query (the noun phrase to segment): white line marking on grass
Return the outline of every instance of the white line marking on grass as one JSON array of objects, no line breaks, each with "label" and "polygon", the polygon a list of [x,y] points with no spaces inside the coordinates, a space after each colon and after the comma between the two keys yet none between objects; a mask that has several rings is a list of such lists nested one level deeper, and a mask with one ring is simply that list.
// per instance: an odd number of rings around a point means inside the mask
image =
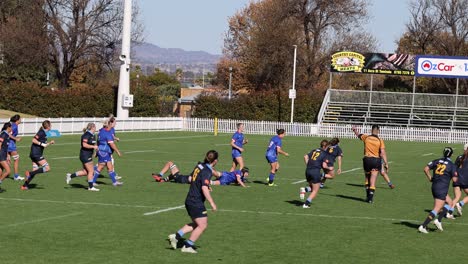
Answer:
[{"label": "white line marking on grass", "polygon": [[139,153],[153,152],[156,150],[141,150],[139,151],[130,151],[124,152],[124,154]]},{"label": "white line marking on grass", "polygon": [[168,208],[155,211],[151,212],[144,213],[143,215],[145,216],[157,214],[164,212],[180,209],[185,207],[185,205],[181,205],[181,206],[172,207]]},{"label": "white line marking on grass", "polygon": [[[325,218],[346,219],[370,220],[392,221],[407,222],[412,222],[419,223],[422,221],[420,220],[401,219],[391,218],[371,217],[359,216],[335,215],[317,214],[297,213],[275,212],[261,211],[239,210],[222,209],[218,209],[218,211],[222,212],[245,213],[261,214],[274,215],[298,216],[302,216],[319,217]],[[443,223],[448,223],[456,225],[463,225],[467,227],[468,223],[456,223],[453,221],[449,221],[447,220]]]},{"label": "white line marking on grass", "polygon": [[12,201],[27,202],[36,202],[53,203],[66,204],[87,205],[109,206],[120,207],[141,208],[162,208],[160,207],[154,206],[136,205],[116,204],[104,203],[84,202],[72,202],[66,201],[46,200],[29,199],[15,198],[1,198],[0,196],[0,200]]},{"label": "white line marking on grass", "polygon": [[79,215],[84,213],[80,212],[75,212],[77,213],[73,213],[65,215],[51,217],[39,219],[28,221],[21,222],[12,224],[6,225],[1,226],[0,228],[10,227],[14,227],[27,224],[43,222],[51,220],[59,219],[69,217]]},{"label": "white line marking on grass", "polygon": [[434,155],[434,153],[428,153],[426,154],[421,155],[423,156],[427,156]]},{"label": "white line marking on grass", "polygon": [[[354,168],[349,170],[343,171],[340,173],[342,174],[354,171],[361,169],[363,168]],[[302,180],[294,182],[291,184],[297,184],[307,181],[305,180]]]},{"label": "white line marking on grass", "polygon": [[53,160],[67,159],[78,158],[78,156],[71,156],[69,157],[60,157],[50,158]]}]

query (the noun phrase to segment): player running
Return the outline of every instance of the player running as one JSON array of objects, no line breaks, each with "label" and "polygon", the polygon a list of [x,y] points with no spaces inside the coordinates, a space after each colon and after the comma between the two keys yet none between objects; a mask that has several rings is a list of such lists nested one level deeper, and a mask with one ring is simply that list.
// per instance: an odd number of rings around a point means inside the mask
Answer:
[{"label": "player running", "polygon": [[111,155],[114,150],[120,157],[121,153],[114,142],[114,138],[111,132],[111,126],[108,120],[104,123],[104,127],[99,130],[98,139],[98,149],[97,153],[98,159],[98,164],[97,168],[94,172],[93,184],[96,185],[96,181],[100,174],[102,169],[106,167],[110,178],[112,179],[113,186],[120,186],[124,184],[117,180],[115,176],[116,176],[113,165],[111,161]]},{"label": "player running", "polygon": [[322,178],[321,169],[330,170],[331,168],[327,165],[329,161],[327,159],[328,155],[326,149],[327,149],[328,141],[323,139],[320,144],[321,147],[311,151],[304,156],[304,161],[306,165],[305,175],[309,186],[300,188],[300,198],[304,200],[305,192],[311,192],[307,199],[305,203],[303,204],[303,208],[309,208],[312,201],[317,195],[320,189],[321,179]]},{"label": "player running", "polygon": [[197,164],[193,172],[191,185],[185,201],[185,207],[192,221],[185,225],[174,234],[170,234],[168,237],[170,243],[173,249],[177,249],[177,245],[184,235],[185,234],[191,232],[189,239],[185,241],[181,251],[185,253],[197,253],[195,243],[205,230],[207,227],[208,221],[207,210],[204,203],[207,199],[211,206],[213,211],[217,211],[217,207],[211,196],[210,179],[212,176],[212,170],[218,161],[218,153],[214,150],[209,150],[206,155],[203,163]]},{"label": "player running", "polygon": [[19,176],[19,163],[20,157],[17,150],[16,142],[20,142],[22,138],[18,136],[18,126],[21,122],[21,118],[20,115],[16,114],[10,118],[11,127],[12,131],[10,135],[10,141],[8,147],[8,152],[9,156],[13,159],[14,163],[13,165],[14,169],[14,180],[18,181],[19,180],[24,180],[24,177]]},{"label": "player running", "polygon": [[25,181],[21,188],[23,190],[28,190],[30,183],[37,174],[44,173],[48,172],[51,169],[47,161],[43,155],[44,149],[49,146],[55,144],[54,139],[47,143],[47,137],[46,132],[50,130],[52,126],[50,120],[44,120],[41,127],[32,140],[30,152],[30,158],[33,163],[33,171],[25,171]]},{"label": "player running", "polygon": [[93,156],[94,150],[98,150],[98,146],[96,144],[95,131],[96,133],[96,125],[93,123],[88,123],[87,127],[83,130],[84,134],[81,137],[81,147],[79,157],[82,163],[83,167],[82,169],[73,173],[66,173],[66,183],[69,184],[73,178],[87,175],[88,187],[88,191],[98,191],[100,190],[93,186],[94,182],[94,175]]},{"label": "player running", "polygon": [[247,144],[248,140],[244,138],[244,133],[243,135],[244,128],[244,124],[242,123],[238,123],[237,126],[237,131],[233,134],[230,145],[231,145],[232,149],[232,156],[233,162],[230,171],[232,171],[236,170],[237,166],[238,164],[241,170],[244,166],[244,161],[242,156],[242,152],[244,152],[244,150],[243,145]]},{"label": "player running", "polygon": [[[450,158],[453,153],[452,148],[446,147],[443,151],[443,157],[430,162],[425,166],[424,171],[427,178],[432,184],[432,193],[434,200],[434,207],[425,220],[422,225],[419,226],[418,231],[422,233],[428,233],[426,227],[434,218],[434,223],[439,230],[443,231],[442,223],[441,222],[443,217],[445,217],[450,207],[449,205],[451,201],[448,196],[448,191],[451,180],[457,181],[456,168]],[[431,169],[433,171],[433,175],[429,174]],[[449,204],[445,204],[447,200]]]},{"label": "player running", "polygon": [[320,188],[323,188],[326,180],[329,179],[333,179],[335,176],[334,164],[337,159],[338,163],[338,167],[337,174],[341,174],[341,168],[343,152],[342,151],[338,144],[339,144],[339,140],[338,138],[334,138],[328,142],[328,147],[326,148],[327,158],[328,161],[327,165],[329,169],[324,169],[325,174],[321,181]]},{"label": "player running", "polygon": [[[466,196],[460,201],[462,195],[462,191],[468,195],[468,144],[464,144],[464,153],[458,156],[456,160],[455,164],[457,168],[458,177],[458,181],[453,183],[454,198],[452,202],[452,207],[456,208],[459,216],[463,215],[462,214],[464,204],[468,202],[468,196]],[[447,218],[451,218],[448,215]]]},{"label": "player running", "polygon": [[381,159],[381,167],[380,174],[384,179],[389,187],[392,189],[396,188],[395,187],[395,186],[391,181],[388,175],[388,171],[385,166],[384,163],[383,159]]},{"label": "player running", "polygon": [[277,135],[271,138],[266,152],[266,157],[267,161],[270,165],[271,168],[269,176],[267,179],[268,183],[268,186],[277,186],[274,182],[275,175],[278,170],[280,166],[278,160],[278,153],[286,156],[290,156],[289,155],[288,153],[283,151],[282,148],[282,139],[284,138],[285,134],[285,130],[283,129],[278,129],[277,131]]},{"label": "player running", "polygon": [[[2,181],[10,174],[10,166],[7,159],[8,153],[8,147],[10,143],[10,134],[12,130],[12,126],[10,122],[6,122],[3,126],[1,131],[0,134],[0,167],[1,171],[0,180],[0,184],[1,186]],[[0,186],[0,192],[0,193],[4,191]]]}]

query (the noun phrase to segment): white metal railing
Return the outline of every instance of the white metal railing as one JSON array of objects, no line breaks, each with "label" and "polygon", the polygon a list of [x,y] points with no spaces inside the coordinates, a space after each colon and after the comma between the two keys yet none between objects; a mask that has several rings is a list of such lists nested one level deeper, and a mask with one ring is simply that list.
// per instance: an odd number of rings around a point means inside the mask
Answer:
[{"label": "white metal railing", "polygon": [[[284,128],[288,136],[309,136],[349,138],[355,137],[350,124],[329,124],[297,123],[262,121],[232,120],[218,119],[218,132],[223,133],[233,133],[236,129],[237,123],[245,123],[245,134],[274,135],[278,128]],[[121,131],[129,132],[136,131],[179,131],[214,132],[214,119],[208,118],[152,117],[132,117],[127,119],[118,119],[116,130]],[[458,143],[464,143],[468,142],[468,130],[445,129],[412,127],[403,126],[399,127],[395,126],[389,126],[385,127],[381,127],[381,138],[388,140],[427,142]],[[88,122],[95,122],[99,128],[99,124],[105,118],[50,118],[53,128],[65,134],[80,134]],[[19,133],[21,136],[28,135],[34,135],[40,127],[44,119],[36,118],[23,118],[22,123],[19,127]],[[370,126],[360,126],[361,133],[370,133]],[[2,123],[7,121],[7,119],[0,119]]]}]

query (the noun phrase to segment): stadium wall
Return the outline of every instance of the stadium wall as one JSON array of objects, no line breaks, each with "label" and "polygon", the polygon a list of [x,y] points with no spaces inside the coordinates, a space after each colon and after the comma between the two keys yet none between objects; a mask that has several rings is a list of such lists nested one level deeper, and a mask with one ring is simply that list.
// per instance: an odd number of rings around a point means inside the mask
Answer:
[{"label": "stadium wall", "polygon": [[[343,124],[327,124],[299,123],[260,121],[234,120],[218,119],[218,133],[233,133],[236,129],[236,123],[245,123],[245,134],[274,135],[277,128],[284,128],[288,136],[308,136],[350,138],[354,138],[355,136],[351,129],[351,125]],[[205,132],[214,132],[215,124],[215,120],[210,118],[157,117],[133,117],[126,119],[118,119],[116,130],[124,132],[165,131],[182,131]],[[464,143],[468,142],[468,130],[443,129],[431,128],[415,128],[386,126],[388,127],[381,127],[381,137],[386,140],[425,142],[456,143]],[[53,129],[57,129],[64,134],[78,134],[82,133],[82,129],[90,122],[95,122],[99,128],[104,118],[90,117],[92,118],[48,118],[52,123]],[[19,133],[21,136],[30,135],[34,135],[40,127],[44,119],[38,118],[23,118],[22,123],[19,127]],[[362,133],[370,133],[370,126],[359,127]],[[2,123],[8,121],[7,119],[0,119]]]}]

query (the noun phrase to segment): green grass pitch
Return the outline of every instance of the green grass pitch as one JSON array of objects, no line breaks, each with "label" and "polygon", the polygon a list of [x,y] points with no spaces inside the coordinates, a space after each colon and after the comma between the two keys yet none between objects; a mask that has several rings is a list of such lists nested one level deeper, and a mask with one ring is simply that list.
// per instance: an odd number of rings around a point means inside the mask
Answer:
[{"label": "green grass pitch", "polygon": [[[427,162],[439,157],[445,144],[385,141],[390,164],[390,176],[397,189],[390,190],[379,175],[374,205],[362,201],[365,195],[362,172],[362,143],[357,139],[343,139],[340,145],[344,152],[343,173],[321,190],[310,209],[302,209],[298,192],[305,183],[296,183],[304,179],[303,155],[319,144],[321,138],[294,137],[286,136],[283,140],[283,148],[291,157],[280,156],[280,169],[277,176],[278,187],[267,187],[264,183],[270,169],[263,156],[270,136],[245,135],[249,140],[243,157],[250,170],[250,189],[233,186],[214,186],[212,195],[218,206],[219,212],[209,212],[209,227],[197,242],[199,249],[197,255],[185,254],[171,249],[166,239],[168,234],[175,232],[189,220],[184,207],[145,216],[145,213],[182,206],[188,189],[188,185],[154,182],[150,172],[158,172],[166,161],[173,160],[186,175],[210,148],[221,152],[217,170],[229,170],[231,163],[229,142],[231,134],[214,135],[206,133],[171,132],[146,133],[117,133],[121,140],[118,145],[123,154],[122,158],[116,157],[116,170],[123,178],[124,186],[116,188],[112,186],[106,172],[98,193],[86,191],[86,178],[74,178],[71,185],[65,184],[65,174],[79,169],[81,165],[78,159],[79,135],[56,138],[56,144],[46,149],[45,155],[52,169],[49,173],[38,175],[34,180],[35,188],[21,192],[19,183],[7,178],[1,186],[7,191],[0,194],[0,263],[218,263],[448,263],[463,262],[468,255],[464,245],[468,232],[468,214],[453,220],[443,219],[444,231],[440,232],[431,224],[429,234],[419,234],[416,229],[433,207],[430,185],[422,171]],[[19,143],[21,174],[32,165],[28,157],[31,138],[26,137]],[[453,145],[456,155],[462,152],[462,145]]]}]

